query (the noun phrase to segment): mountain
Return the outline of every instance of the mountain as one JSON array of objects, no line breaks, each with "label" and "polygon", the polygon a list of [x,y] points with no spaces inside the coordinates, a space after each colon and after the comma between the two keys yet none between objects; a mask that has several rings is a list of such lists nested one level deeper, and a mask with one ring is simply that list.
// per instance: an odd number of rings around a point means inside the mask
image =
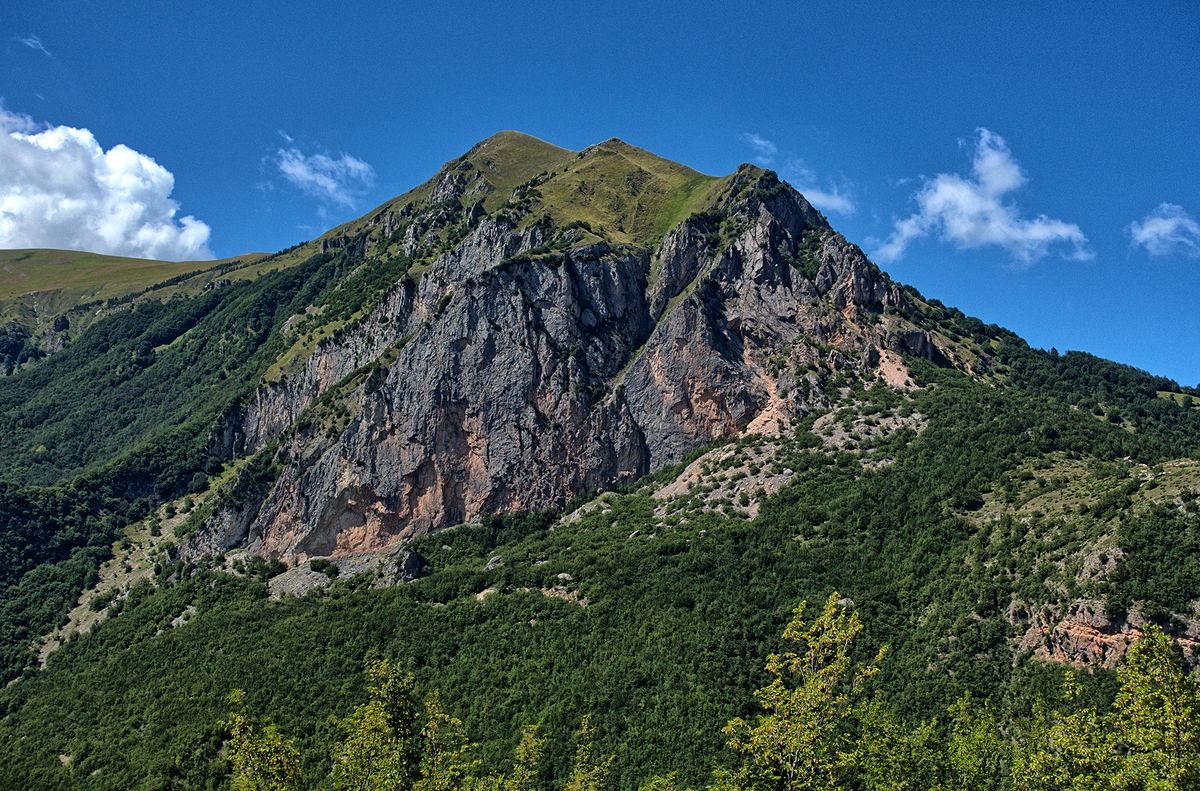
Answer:
[{"label": "mountain", "polygon": [[400,658],[462,718],[489,766],[503,762],[521,725],[541,722],[550,736],[553,775],[562,778],[580,716],[592,712],[623,789],[670,770],[698,783],[721,752],[720,725],[747,712],[762,663],[796,602],[840,591],[863,617],[868,645],[892,647],[875,683],[910,719],[934,715],[966,691],[1017,717],[1072,664],[1095,669],[1085,680],[1088,699],[1112,697],[1111,668],[1150,624],[1161,624],[1191,659],[1200,648],[1195,589],[1200,577],[1200,401],[1172,381],[1081,353],[1047,352],[891,280],[777,174],[746,164],[724,177],[707,176],[615,139],[573,152],[516,132],[500,132],[443,166],[428,182],[313,240],[273,256],[249,256],[168,277],[159,265],[71,257],[61,276],[42,266],[28,289],[66,300],[38,316],[70,315],[70,331],[43,356],[26,355],[0,383],[0,667],[0,781],[15,787],[201,787],[229,770],[221,757],[223,697],[238,686],[305,746],[307,777],[323,778],[336,729],[328,715],[348,713],[368,656]]},{"label": "mountain", "polygon": [[322,248],[386,260],[405,275],[356,315],[315,310],[287,330],[292,347],[249,402],[228,439],[237,454],[252,454],[278,442],[277,458],[286,459],[272,488],[213,515],[189,556],[247,544],[257,553],[291,560],[379,549],[405,537],[495,513],[560,507],[575,494],[617,487],[682,458],[685,452],[751,427],[777,435],[796,417],[831,401],[823,374],[906,382],[904,353],[983,372],[991,357],[982,349],[931,335],[918,322],[930,306],[892,283],[798,194],[770,173],[747,167],[723,179],[708,178],[614,139],[574,154],[513,133],[500,133],[446,167],[430,183],[322,240]]}]

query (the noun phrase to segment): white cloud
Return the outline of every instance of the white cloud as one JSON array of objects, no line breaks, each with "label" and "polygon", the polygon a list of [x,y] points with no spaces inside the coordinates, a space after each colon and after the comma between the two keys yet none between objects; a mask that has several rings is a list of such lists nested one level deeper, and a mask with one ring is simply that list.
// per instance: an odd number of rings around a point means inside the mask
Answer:
[{"label": "white cloud", "polygon": [[898,259],[912,241],[932,234],[963,249],[998,246],[1008,251],[1015,261],[1026,265],[1038,260],[1057,248],[1066,259],[1087,260],[1093,257],[1085,235],[1077,225],[1042,215],[1031,218],[1022,217],[1017,205],[1006,201],[1006,196],[1021,187],[1027,179],[1002,137],[981,127],[976,141],[970,178],[952,173],[942,173],[927,181],[914,196],[919,211],[896,222],[892,234],[872,254],[884,262]]},{"label": "white cloud", "polygon": [[1192,258],[1200,257],[1200,224],[1179,205],[1164,202],[1142,219],[1129,225],[1127,229],[1131,236],[1133,245],[1143,247],[1151,256],[1178,256]]},{"label": "white cloud", "polygon": [[[305,154],[296,147],[280,148],[271,160],[279,172],[292,185],[321,200],[352,208],[365,191],[374,184],[375,176],[373,168],[364,161],[346,153],[333,157],[322,153]],[[285,140],[291,141],[282,131]]]},{"label": "white cloud", "polygon": [[[780,175],[797,189],[815,206],[823,211],[847,215],[855,212],[856,206],[852,196],[854,187],[848,180],[842,179],[840,183],[821,182],[813,171],[808,168],[801,158],[784,154],[785,161],[780,170]],[[741,137],[755,153],[754,159],[757,164],[766,167],[773,166],[781,153],[780,147],[773,141],[753,132],[745,132]]]},{"label": "white cloud", "polygon": [[64,126],[40,127],[28,116],[10,112],[0,106],[0,248],[52,247],[167,260],[212,258],[207,246],[210,227],[192,216],[176,217],[180,205],[170,197],[175,182],[172,174],[149,157],[121,144],[104,151],[90,130]]},{"label": "white cloud", "polygon": [[38,51],[48,57],[52,57],[52,55],[43,42],[40,37],[34,34],[28,36],[20,37],[16,37],[16,41],[31,49]]},{"label": "white cloud", "polygon": [[768,166],[772,164],[778,152],[778,147],[774,142],[754,132],[747,132],[742,135],[742,139],[755,151],[755,161],[764,166]]},{"label": "white cloud", "polygon": [[853,198],[853,185],[847,180],[843,179],[839,185],[827,181],[823,187],[817,177],[801,160],[792,159],[782,169],[782,176],[799,191],[815,206],[823,211],[846,215],[853,214],[857,208]]}]

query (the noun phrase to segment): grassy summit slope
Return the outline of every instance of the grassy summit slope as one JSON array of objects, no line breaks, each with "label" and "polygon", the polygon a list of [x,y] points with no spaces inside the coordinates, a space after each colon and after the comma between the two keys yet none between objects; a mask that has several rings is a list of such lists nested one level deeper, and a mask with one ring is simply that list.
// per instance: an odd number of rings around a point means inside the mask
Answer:
[{"label": "grassy summit slope", "polygon": [[614,138],[575,152],[516,131],[502,131],[484,140],[459,157],[445,164],[433,178],[358,218],[328,231],[321,239],[355,235],[369,229],[375,219],[408,206],[416,210],[442,202],[448,186],[457,180],[466,186],[461,195],[452,199],[465,208],[479,201],[488,213],[524,199],[529,221],[547,215],[559,226],[585,222],[597,235],[611,242],[653,246],[676,224],[693,213],[705,209],[725,179],[703,174]]},{"label": "grassy summit slope", "polygon": [[692,214],[705,209],[724,179],[703,174],[614,138],[586,149],[538,187],[544,208],[559,225],[583,221],[613,241],[652,246],[676,224]]},{"label": "grassy summit slope", "polygon": [[485,208],[490,210],[503,204],[512,190],[540,174],[560,167],[576,153],[517,131],[501,131],[473,147],[463,159],[484,174],[495,190],[485,201]]},{"label": "grassy summit slope", "polygon": [[426,206],[430,204],[439,184],[451,174],[456,172],[464,178],[481,177],[487,182],[480,191],[484,197],[484,208],[490,211],[504,204],[515,188],[569,160],[576,153],[517,131],[501,131],[478,143],[462,155],[444,164],[432,178],[408,191],[378,206],[360,217],[338,226],[318,238],[325,239],[360,233],[368,227],[372,219],[407,205]]}]

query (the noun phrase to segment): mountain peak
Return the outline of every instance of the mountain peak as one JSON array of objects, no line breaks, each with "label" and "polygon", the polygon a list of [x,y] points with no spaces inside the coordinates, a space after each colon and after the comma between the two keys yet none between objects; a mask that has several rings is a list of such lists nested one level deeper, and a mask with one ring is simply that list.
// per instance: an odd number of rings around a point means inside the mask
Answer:
[{"label": "mountain peak", "polygon": [[544,158],[548,161],[574,152],[518,130],[501,130],[475,144],[461,157],[469,159],[481,155],[499,156],[509,159]]},{"label": "mountain peak", "polygon": [[356,272],[337,289],[339,302],[364,289],[359,279],[382,278],[375,295],[336,315],[326,308],[298,313],[291,348],[272,368],[241,421],[247,449],[286,443],[279,483],[216,516],[183,551],[190,558],[240,543],[253,552],[296,559],[380,549],[414,535],[505,510],[537,510],[560,505],[576,493],[631,482],[709,442],[747,430],[785,434],[792,421],[832,403],[849,380],[911,386],[905,356],[965,368],[974,358],[924,329],[922,307],[831,228],[799,194],[768,171],[744,168],[726,178],[708,176],[620,141],[608,140],[574,153],[517,133],[501,133],[448,163],[414,196],[367,219],[361,231],[327,240],[317,265]]},{"label": "mountain peak", "polygon": [[[725,177],[705,174],[614,136],[577,151],[565,148],[517,130],[501,130],[478,142],[461,155],[445,163],[431,179],[368,213],[325,234],[321,243],[342,246],[374,228],[393,229],[405,223],[404,218],[438,207],[487,213],[505,210],[515,211],[524,225],[546,218],[559,227],[573,224],[593,230],[595,236],[611,243],[654,247],[672,228],[692,214],[710,209],[716,202],[757,185],[774,190],[780,181],[774,172],[746,163]],[[417,248],[408,243],[409,254]]]},{"label": "mountain peak", "polygon": [[643,150],[632,145],[620,138],[615,136],[589,147],[592,148],[602,148],[614,150],[628,150],[630,149]]}]

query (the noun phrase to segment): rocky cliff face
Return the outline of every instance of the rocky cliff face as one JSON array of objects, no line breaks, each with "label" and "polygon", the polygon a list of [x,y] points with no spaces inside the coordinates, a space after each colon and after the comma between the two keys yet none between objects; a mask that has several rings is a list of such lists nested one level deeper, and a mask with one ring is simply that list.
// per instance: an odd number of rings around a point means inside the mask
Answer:
[{"label": "rocky cliff face", "polygon": [[[1080,667],[1095,666],[1113,668],[1123,659],[1133,644],[1141,638],[1149,622],[1137,606],[1125,615],[1110,616],[1103,602],[1096,600],[1077,600],[1065,606],[1048,607],[1036,617],[1020,641],[1018,647],[1036,658]],[[1195,664],[1200,655],[1200,619],[1194,616],[1180,627],[1168,627],[1168,631],[1190,664]]]},{"label": "rocky cliff face", "polygon": [[210,550],[242,544],[259,553],[287,557],[338,556],[386,547],[407,536],[474,519],[485,513],[555,507],[582,491],[610,488],[679,459],[690,449],[746,429],[773,430],[831,398],[830,372],[870,379],[903,376],[902,355],[919,355],[940,363],[954,362],[911,318],[911,298],[840,236],[800,194],[759,169],[744,167],[719,185],[706,210],[684,218],[653,247],[621,243],[543,218],[533,222],[510,211],[484,212],[480,201],[457,213],[444,207],[467,191],[488,195],[487,181],[465,168],[446,168],[435,181],[433,208],[422,214],[409,205],[377,213],[360,236],[336,237],[331,248],[369,252],[368,238],[398,237],[407,252],[423,248],[451,220],[466,229],[462,238],[431,261],[426,272],[399,281],[367,314],[317,345],[300,368],[261,388],[242,416],[241,439],[250,452],[278,441],[275,484],[224,508],[195,539],[194,549]]},{"label": "rocky cliff face", "polygon": [[242,429],[241,434],[245,450],[256,451],[291,428],[318,396],[364,365],[376,359],[390,346],[398,341],[405,325],[395,319],[410,312],[415,294],[410,282],[404,281],[392,288],[380,303],[361,320],[327,340],[319,342],[298,371],[283,375],[277,380],[261,385],[241,417]]}]

